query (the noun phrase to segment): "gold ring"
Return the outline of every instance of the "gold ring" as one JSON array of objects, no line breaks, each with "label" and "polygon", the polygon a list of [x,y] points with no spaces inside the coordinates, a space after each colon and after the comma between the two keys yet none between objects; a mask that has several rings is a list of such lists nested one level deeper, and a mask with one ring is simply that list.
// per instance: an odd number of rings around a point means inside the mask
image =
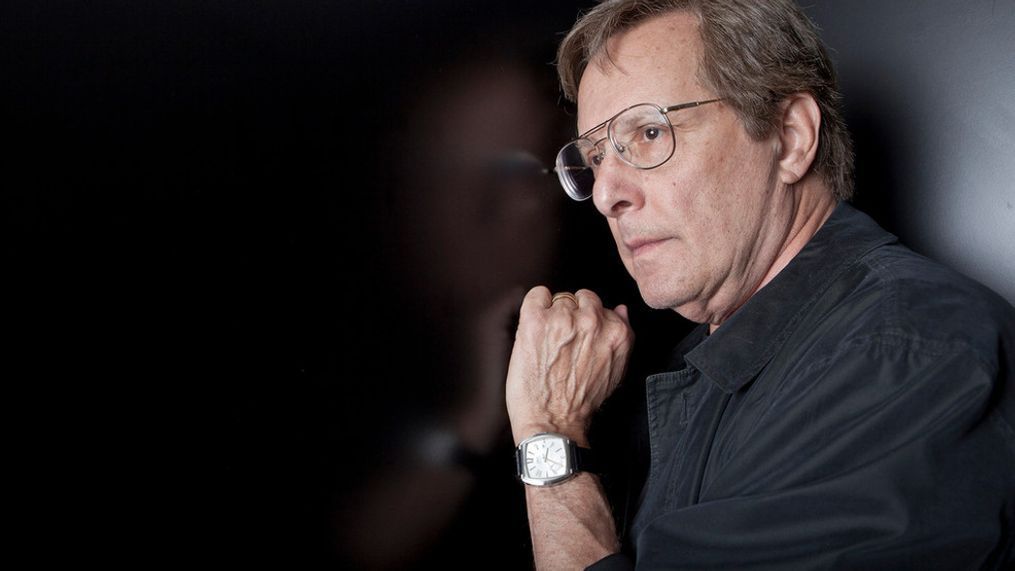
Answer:
[{"label": "gold ring", "polygon": [[572,294],[568,292],[560,292],[553,295],[551,301],[551,306],[560,299],[565,299],[569,300],[574,304],[577,309],[578,305],[578,302],[576,297]]}]

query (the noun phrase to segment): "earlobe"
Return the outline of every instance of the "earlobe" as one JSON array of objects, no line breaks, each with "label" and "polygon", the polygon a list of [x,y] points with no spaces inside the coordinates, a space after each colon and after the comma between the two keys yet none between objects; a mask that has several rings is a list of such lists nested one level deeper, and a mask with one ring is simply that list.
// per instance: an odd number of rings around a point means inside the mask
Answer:
[{"label": "earlobe", "polygon": [[780,177],[783,183],[789,185],[797,183],[808,173],[817,153],[821,120],[821,111],[813,97],[808,93],[799,93],[789,97],[782,104],[783,111],[780,132],[780,143],[781,151],[779,157]]}]

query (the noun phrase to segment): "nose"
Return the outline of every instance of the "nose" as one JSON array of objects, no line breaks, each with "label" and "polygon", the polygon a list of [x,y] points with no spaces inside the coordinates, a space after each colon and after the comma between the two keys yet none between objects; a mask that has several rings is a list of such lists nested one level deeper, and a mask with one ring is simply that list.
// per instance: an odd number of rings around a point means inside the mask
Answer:
[{"label": "nose", "polygon": [[595,182],[593,188],[593,201],[597,209],[608,218],[615,218],[627,212],[641,208],[645,199],[639,183],[640,171],[621,160],[616,154],[607,152],[595,176]]}]

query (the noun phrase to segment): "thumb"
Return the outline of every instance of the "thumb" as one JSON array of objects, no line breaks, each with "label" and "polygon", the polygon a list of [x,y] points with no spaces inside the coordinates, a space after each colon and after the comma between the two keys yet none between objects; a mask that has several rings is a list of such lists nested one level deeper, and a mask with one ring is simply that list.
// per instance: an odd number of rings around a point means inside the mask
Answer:
[{"label": "thumb", "polygon": [[623,304],[619,304],[614,310],[623,320],[630,328],[629,316],[627,306]]}]

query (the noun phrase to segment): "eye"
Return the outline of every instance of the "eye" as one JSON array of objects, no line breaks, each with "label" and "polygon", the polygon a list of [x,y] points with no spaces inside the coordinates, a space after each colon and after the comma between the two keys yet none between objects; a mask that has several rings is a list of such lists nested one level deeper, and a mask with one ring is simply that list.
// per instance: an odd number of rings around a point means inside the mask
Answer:
[{"label": "eye", "polygon": [[601,141],[597,142],[595,146],[590,149],[585,162],[592,167],[599,167],[605,159],[605,151],[602,139]]},{"label": "eye", "polygon": [[650,141],[657,139],[662,133],[660,127],[653,125],[642,127],[642,139]]}]

